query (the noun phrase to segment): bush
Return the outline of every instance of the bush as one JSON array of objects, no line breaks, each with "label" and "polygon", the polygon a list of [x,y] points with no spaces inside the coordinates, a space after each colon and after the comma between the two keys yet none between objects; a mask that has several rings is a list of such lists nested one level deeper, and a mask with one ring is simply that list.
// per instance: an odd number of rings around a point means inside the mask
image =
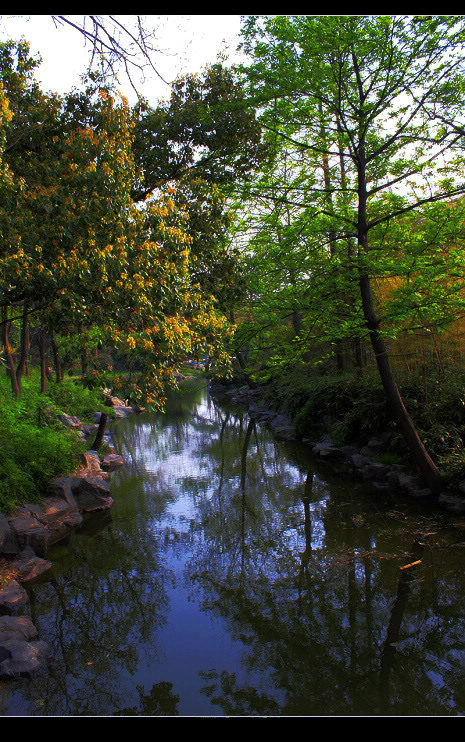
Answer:
[{"label": "bush", "polygon": [[329,434],[335,444],[341,445],[345,443],[366,442],[367,438],[385,431],[389,425],[383,389],[375,377],[367,374],[365,377],[345,375],[328,377],[314,377],[307,399],[295,416],[294,421],[296,433],[299,437],[308,437],[325,433]]},{"label": "bush", "polygon": [[[366,372],[362,375],[345,374],[318,376],[307,369],[297,369],[288,375],[275,378],[269,385],[268,395],[277,405],[284,404],[293,417],[296,434],[300,437],[318,438],[327,435],[337,446],[350,443],[366,444],[370,437],[389,433],[389,453],[397,461],[407,458],[408,454],[404,440],[389,415],[382,386],[376,373]],[[407,373],[399,378],[399,386],[406,407],[425,445],[447,479],[455,482],[465,477],[465,372],[448,369],[439,376],[432,372],[428,375]]]},{"label": "bush", "polygon": [[69,378],[60,383],[53,382],[49,383],[47,390],[47,397],[51,399],[57,407],[63,411],[78,417],[84,422],[93,422],[93,416],[96,411],[105,412],[110,415],[112,414],[111,408],[105,407],[102,397],[101,389],[94,389],[84,388],[78,380]]},{"label": "bush", "polygon": [[75,467],[78,452],[83,450],[83,445],[77,441],[76,436],[66,430],[56,430],[51,428],[34,426],[29,423],[16,424],[12,427],[3,421],[0,424],[0,443],[2,454],[0,465],[0,509],[7,510],[27,501],[38,501],[45,493],[49,482],[53,477],[67,473]]},{"label": "bush", "polygon": [[40,501],[46,492],[49,481],[56,476],[67,474],[76,467],[78,456],[85,448],[84,443],[74,433],[63,426],[56,418],[63,412],[88,418],[97,409],[104,409],[100,398],[97,404],[97,394],[90,395],[69,381],[63,383],[63,389],[54,389],[57,385],[49,384],[50,394],[39,394],[39,375],[33,370],[30,376],[23,378],[22,391],[19,401],[13,398],[9,381],[5,376],[0,377],[0,401],[2,412],[0,419],[0,510],[6,512],[28,501]]}]

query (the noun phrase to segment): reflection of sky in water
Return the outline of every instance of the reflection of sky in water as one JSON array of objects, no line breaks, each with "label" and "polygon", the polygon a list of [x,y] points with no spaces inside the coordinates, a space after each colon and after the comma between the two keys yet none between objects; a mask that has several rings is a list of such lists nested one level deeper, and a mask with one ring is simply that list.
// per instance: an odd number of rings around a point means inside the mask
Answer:
[{"label": "reflection of sky in water", "polygon": [[[170,522],[177,521],[176,527],[184,530],[188,529],[190,520],[196,517],[199,499],[214,497],[218,489],[221,469],[219,462],[213,461],[208,451],[203,453],[206,437],[210,436],[212,440],[218,437],[219,413],[214,404],[206,397],[193,408],[190,424],[182,427],[175,418],[163,429],[156,423],[140,425],[139,432],[142,444],[139,451],[143,458],[143,469],[156,475],[156,482],[150,484],[153,492],[156,487],[162,496],[170,492],[173,496],[165,511],[165,519]],[[282,455],[276,448],[278,444],[264,427],[257,425],[258,442],[252,435],[248,446],[246,463],[247,471],[245,487],[248,494],[260,490],[266,501],[267,495],[279,496],[279,490],[297,493],[298,498],[295,506],[289,505],[297,515],[302,513],[302,501],[307,473]],[[325,533],[323,515],[329,495],[327,485],[317,475],[312,474],[312,496],[318,500],[309,504],[312,523],[311,548],[316,549],[323,548]],[[302,538],[294,523],[280,535],[289,550],[303,550]],[[231,496],[240,491],[240,471],[227,470],[222,484],[223,494],[227,493]],[[250,462],[260,458],[260,465],[250,472]],[[248,417],[244,415],[243,430],[247,427]],[[238,457],[241,452],[236,439]],[[230,424],[234,427],[235,419],[231,418]]]}]

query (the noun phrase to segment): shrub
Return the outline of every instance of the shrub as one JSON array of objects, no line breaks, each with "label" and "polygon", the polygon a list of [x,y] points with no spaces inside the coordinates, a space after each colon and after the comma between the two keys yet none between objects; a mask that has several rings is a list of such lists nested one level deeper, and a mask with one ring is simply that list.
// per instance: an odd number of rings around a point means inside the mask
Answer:
[{"label": "shrub", "polygon": [[51,382],[48,386],[47,391],[47,395],[54,403],[59,408],[64,412],[75,415],[85,422],[93,422],[93,415],[95,411],[105,412],[111,416],[112,412],[111,408],[105,407],[102,397],[101,389],[94,389],[84,388],[78,380],[69,378],[60,383]]},{"label": "shrub", "polygon": [[0,421],[0,445],[2,454],[0,462],[0,509],[9,510],[16,506],[29,500],[36,501],[45,494],[48,483],[53,477],[67,473],[75,467],[77,454],[83,450],[83,446],[71,432],[64,429],[59,430],[45,426],[40,427],[29,422],[21,422],[15,421],[13,427],[8,419]]},{"label": "shrub", "polygon": [[334,442],[340,444],[358,441],[365,442],[368,437],[386,430],[389,424],[383,390],[378,381],[369,374],[363,377],[346,375],[327,377],[314,377],[307,399],[295,416],[294,422],[297,435],[303,437],[326,433],[330,434]]},{"label": "shrub", "polygon": [[96,395],[92,397],[71,382],[63,383],[63,390],[53,390],[54,385],[50,384],[51,396],[39,393],[39,381],[37,373],[33,370],[30,376],[23,378],[21,398],[16,401],[12,396],[9,381],[5,376],[0,377],[0,401],[2,412],[0,419],[0,510],[7,512],[19,505],[29,501],[39,501],[46,491],[49,481],[56,476],[69,473],[76,467],[78,454],[84,450],[85,445],[73,432],[65,428],[57,419],[60,413],[81,414],[103,408],[100,400],[96,405]]}]

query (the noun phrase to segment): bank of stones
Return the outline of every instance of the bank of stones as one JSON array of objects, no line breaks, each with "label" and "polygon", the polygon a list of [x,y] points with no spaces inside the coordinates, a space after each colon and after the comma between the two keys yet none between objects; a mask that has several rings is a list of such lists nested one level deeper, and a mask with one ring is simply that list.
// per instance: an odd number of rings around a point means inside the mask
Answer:
[{"label": "bank of stones", "polygon": [[[37,631],[30,618],[30,606],[25,585],[46,575],[52,568],[52,562],[47,559],[50,547],[68,538],[72,531],[80,528],[85,520],[98,512],[109,510],[113,502],[110,492],[110,473],[123,465],[123,459],[113,451],[101,457],[94,450],[88,450],[82,456],[78,469],[69,476],[59,477],[50,482],[47,496],[39,503],[26,504],[7,516],[0,513],[0,561],[6,573],[12,576],[4,586],[0,586],[0,680],[29,677],[45,669],[49,652],[48,645],[38,637]],[[66,414],[60,417],[62,424],[74,430],[86,442],[96,435],[100,413],[95,413],[93,425],[85,425],[77,418]],[[120,419],[140,410],[126,405],[120,400],[106,393],[106,404],[112,406],[115,418]],[[111,434],[106,433],[104,441],[111,450]]]},{"label": "bank of stones", "polygon": [[233,384],[211,384],[210,389],[211,393],[228,401],[246,408],[250,417],[258,423],[267,425],[277,439],[287,441],[298,441],[308,446],[319,461],[329,463],[333,469],[368,483],[375,489],[387,489],[399,492],[403,495],[423,500],[431,503],[456,515],[465,515],[465,480],[458,485],[457,491],[445,491],[437,495],[423,485],[418,477],[404,464],[387,464],[377,460],[386,449],[386,440],[379,438],[372,438],[363,446],[337,446],[328,439],[317,441],[307,438],[299,439],[296,435],[292,420],[285,408],[274,410],[267,401],[263,399],[263,390],[259,388],[250,388],[245,385],[238,387]]}]

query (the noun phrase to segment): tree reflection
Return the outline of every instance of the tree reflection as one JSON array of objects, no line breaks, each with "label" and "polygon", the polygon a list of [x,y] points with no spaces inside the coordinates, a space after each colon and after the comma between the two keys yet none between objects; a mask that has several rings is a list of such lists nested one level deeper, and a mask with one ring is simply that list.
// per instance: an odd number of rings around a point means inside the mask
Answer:
[{"label": "tree reflection", "polygon": [[162,681],[153,685],[149,693],[145,695],[143,686],[137,685],[136,687],[139,697],[139,706],[128,707],[114,712],[113,715],[118,716],[122,715],[127,716],[175,716],[179,713],[177,707],[180,697],[172,692],[173,686],[171,682]]},{"label": "tree reflection", "polygon": [[[203,534],[186,572],[201,606],[225,621],[231,635],[245,645],[243,664],[250,676],[268,677],[267,684],[274,691],[264,694],[266,713],[291,715],[397,713],[404,697],[409,699],[410,708],[422,713],[426,691],[439,713],[447,712],[448,704],[424,671],[417,672],[415,658],[423,655],[421,645],[408,657],[396,655],[395,645],[402,635],[425,634],[426,616],[416,613],[423,589],[422,583],[413,581],[415,601],[408,607],[406,585],[413,586],[407,576],[401,578],[397,588],[394,575],[406,557],[411,535],[407,527],[387,527],[389,503],[368,504],[372,512],[358,514],[352,498],[367,504],[359,492],[347,501],[336,497],[327,499],[328,490],[314,470],[304,473],[292,464],[292,458],[277,456],[269,449],[278,447],[261,428],[253,431],[250,420],[245,427],[245,438],[238,424],[234,454],[222,466],[223,482],[230,482],[228,493],[222,486],[221,517],[218,517],[218,500],[211,498],[201,503],[201,515],[193,527]],[[253,683],[239,685],[236,677],[219,668],[201,673],[208,683],[203,691],[227,713],[260,713],[257,699],[264,696]],[[388,609],[393,591],[395,596],[393,609]],[[434,652],[441,653],[440,647],[434,642]],[[234,416],[229,417],[229,426],[234,427]]]},{"label": "tree reflection", "polygon": [[[134,675],[145,646],[154,658],[157,652],[154,637],[165,622],[168,609],[167,588],[173,578],[160,559],[159,546],[151,532],[138,530],[136,520],[131,531],[119,531],[110,525],[89,543],[86,538],[77,538],[61,555],[57,553],[56,575],[48,583],[29,588],[33,620],[50,645],[52,658],[49,675],[35,679],[27,685],[26,692],[31,699],[41,698],[40,713],[49,715],[78,714],[98,714],[100,709],[121,707],[119,678],[125,674]],[[40,592],[40,600],[35,598],[35,592]]]},{"label": "tree reflection", "polygon": [[259,692],[256,688],[249,686],[239,686],[235,673],[210,671],[200,673],[203,680],[210,683],[202,688],[202,693],[209,697],[212,703],[220,707],[225,715],[232,716],[240,715],[245,716],[258,715],[262,716],[275,715],[279,713],[279,705],[273,698]]}]

